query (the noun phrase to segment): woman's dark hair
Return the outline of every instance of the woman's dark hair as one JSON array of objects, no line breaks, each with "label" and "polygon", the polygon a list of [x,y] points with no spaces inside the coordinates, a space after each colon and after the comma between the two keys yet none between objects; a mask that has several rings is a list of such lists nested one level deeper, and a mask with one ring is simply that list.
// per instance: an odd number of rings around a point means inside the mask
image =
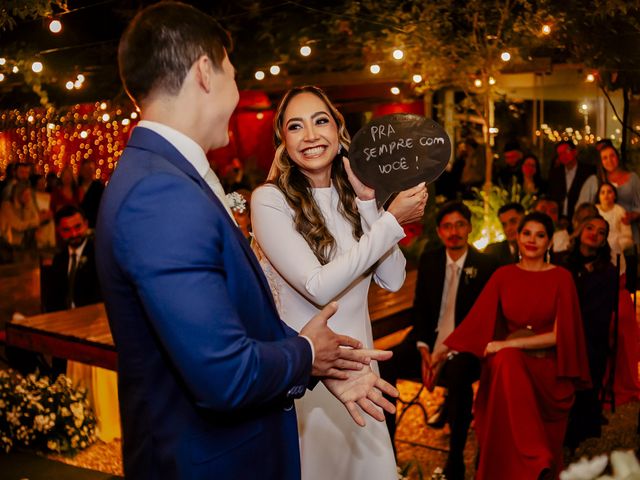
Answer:
[{"label": "woman's dark hair", "polygon": [[529,213],[522,218],[518,226],[518,233],[521,233],[525,225],[529,222],[534,222],[542,224],[544,227],[548,237],[550,241],[553,237],[554,229],[553,220],[547,214],[540,212],[536,211]]},{"label": "woman's dark hair", "polygon": [[578,227],[575,230],[572,235],[571,244],[567,258],[567,264],[572,271],[577,271],[584,263],[584,258],[580,251],[582,233],[587,223],[593,220],[599,220],[603,221],[606,227],[606,233],[603,245],[596,250],[595,260],[592,263],[594,270],[601,270],[608,267],[611,263],[611,249],[607,239],[610,228],[608,223],[600,214],[596,214],[585,217]]},{"label": "woman's dark hair", "polygon": [[618,193],[617,189],[612,183],[608,181],[603,181],[605,182],[600,182],[596,194],[595,202],[593,203],[599,203],[599,197],[601,189],[604,185],[606,185],[610,187],[614,193],[614,202],[617,202],[618,198]]}]

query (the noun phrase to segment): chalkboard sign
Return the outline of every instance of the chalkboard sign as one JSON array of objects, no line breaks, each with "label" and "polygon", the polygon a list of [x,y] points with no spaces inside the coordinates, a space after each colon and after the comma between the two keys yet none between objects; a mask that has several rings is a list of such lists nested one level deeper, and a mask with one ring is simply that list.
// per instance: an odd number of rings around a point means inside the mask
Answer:
[{"label": "chalkboard sign", "polygon": [[353,171],[362,182],[375,189],[377,202],[380,206],[394,193],[410,188],[424,181],[430,183],[437,179],[444,170],[451,156],[451,144],[448,134],[435,121],[418,115],[401,113],[382,116],[373,120],[357,132],[353,139],[348,156]]}]

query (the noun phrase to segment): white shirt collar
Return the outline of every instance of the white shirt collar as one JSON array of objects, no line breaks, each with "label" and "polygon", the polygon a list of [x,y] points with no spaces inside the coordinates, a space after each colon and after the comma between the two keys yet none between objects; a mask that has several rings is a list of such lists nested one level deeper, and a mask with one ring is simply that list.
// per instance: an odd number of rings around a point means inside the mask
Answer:
[{"label": "white shirt collar", "polygon": [[451,259],[448,252],[446,252],[446,264],[447,270],[451,264],[455,263],[458,267],[457,271],[461,273],[462,270],[468,254],[469,249],[468,246],[464,254],[459,258],[455,261]]},{"label": "white shirt collar", "polygon": [[75,251],[77,262],[82,255],[82,254],[87,243],[87,238],[85,238],[81,245],[78,247],[74,249],[68,245],[68,248],[69,258]]},{"label": "white shirt collar", "polygon": [[174,146],[192,165],[203,179],[210,167],[207,157],[201,146],[188,136],[164,124],[147,120],[141,120],[137,126],[146,128],[158,134]]}]

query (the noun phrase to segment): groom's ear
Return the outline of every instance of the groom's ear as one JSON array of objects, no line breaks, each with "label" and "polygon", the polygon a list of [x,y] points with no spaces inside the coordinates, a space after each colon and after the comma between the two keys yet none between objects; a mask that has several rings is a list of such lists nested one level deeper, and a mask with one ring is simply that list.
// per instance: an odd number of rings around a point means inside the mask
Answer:
[{"label": "groom's ear", "polygon": [[207,55],[203,55],[197,59],[193,66],[195,80],[200,88],[202,88],[206,93],[210,93],[212,86],[213,65],[212,65],[211,61]]}]

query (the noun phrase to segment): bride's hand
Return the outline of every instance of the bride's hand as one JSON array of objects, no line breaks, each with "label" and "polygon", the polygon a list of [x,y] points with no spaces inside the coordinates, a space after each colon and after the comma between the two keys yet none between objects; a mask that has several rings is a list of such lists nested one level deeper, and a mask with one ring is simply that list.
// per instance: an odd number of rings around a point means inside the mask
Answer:
[{"label": "bride's hand", "polygon": [[395,406],[382,395],[383,392],[393,397],[398,397],[398,391],[390,384],[373,372],[369,366],[365,366],[361,371],[350,370],[346,372],[349,377],[345,380],[340,380],[329,378],[321,379],[325,386],[334,396],[344,404],[352,418],[360,426],[365,426],[365,422],[358,408],[359,407],[368,415],[381,422],[385,419],[382,409],[390,413],[395,413]]},{"label": "bride's hand", "polygon": [[347,175],[348,179],[352,186],[358,198],[362,201],[366,201],[371,200],[375,198],[375,190],[367,186],[358,179],[350,167],[350,163],[347,157],[343,157],[343,162]]}]

